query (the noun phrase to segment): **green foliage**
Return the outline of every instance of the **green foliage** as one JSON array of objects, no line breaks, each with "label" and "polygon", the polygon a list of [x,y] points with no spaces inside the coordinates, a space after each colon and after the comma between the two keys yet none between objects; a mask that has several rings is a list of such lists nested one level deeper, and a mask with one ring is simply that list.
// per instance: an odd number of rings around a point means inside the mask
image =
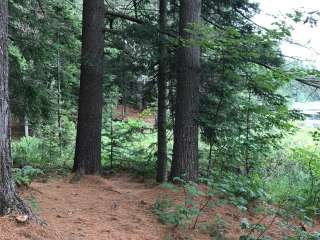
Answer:
[{"label": "green foliage", "polygon": [[157,199],[153,207],[153,212],[158,216],[160,221],[164,224],[179,225],[180,222],[182,222],[181,219],[180,215],[174,210],[172,209],[174,205],[173,200],[168,197],[169,196],[165,196]]},{"label": "green foliage", "polygon": [[284,240],[316,240],[320,239],[320,233],[311,233],[304,231],[300,229],[296,229],[296,233],[295,236],[285,237]]},{"label": "green foliage", "polygon": [[[186,181],[182,179],[176,178],[175,181],[180,183],[182,188],[183,193],[183,197],[182,202],[173,200],[167,195],[158,198],[153,208],[153,212],[157,215],[162,223],[172,225],[176,227],[190,228],[194,229],[197,228],[199,218],[203,211],[209,207],[210,207],[211,199],[213,195],[213,191],[203,192],[196,183]],[[162,186],[170,189],[175,192],[179,192],[180,189],[171,184],[166,184]]]},{"label": "green foliage", "polygon": [[57,129],[56,127],[52,126],[50,122],[45,123],[37,126],[37,131],[35,131],[35,136],[29,137],[23,137],[20,139],[12,142],[12,155],[13,161],[15,166],[22,167],[26,165],[29,165],[45,169],[67,167],[71,165],[73,160],[74,147],[75,131],[74,123],[63,117],[62,122],[64,127],[61,129]]},{"label": "green foliage", "polygon": [[304,221],[311,222],[310,217],[315,217],[319,216],[320,198],[319,193],[320,189],[319,174],[319,161],[318,134],[318,130],[315,131],[301,130],[297,135],[290,138],[284,143],[285,149],[280,151],[280,149],[276,155],[274,155],[275,159],[270,159],[269,172],[266,172],[266,187],[274,203],[278,204],[285,209],[286,213],[292,217],[296,216],[300,218]]},{"label": "green foliage", "polygon": [[240,236],[239,240],[272,240],[272,238],[267,236],[265,236],[266,231],[270,228],[272,224],[268,226],[264,224],[260,223],[253,224],[249,223],[248,219],[244,218],[241,221],[240,226],[243,231],[247,234]]},{"label": "green foliage", "polygon": [[41,146],[42,141],[38,138],[32,137],[24,137],[17,141],[13,142],[12,147],[12,156],[14,160],[14,164],[18,166],[22,166],[28,164],[35,163],[39,163],[42,161]]},{"label": "green foliage", "polygon": [[155,150],[156,152],[155,134],[154,130],[142,120],[129,118],[123,121],[119,119],[113,118],[107,118],[104,124],[105,127],[102,132],[102,150],[103,162],[106,167],[114,168],[114,167],[131,170],[140,175],[152,177],[155,173]]},{"label": "green foliage", "polygon": [[199,225],[200,232],[208,234],[212,237],[212,240],[228,240],[228,237],[227,239],[226,235],[228,231],[228,227],[226,223],[223,219],[221,215],[217,214],[215,218],[215,220],[213,224],[204,223],[200,224]]},{"label": "green foliage", "polygon": [[[245,211],[249,210],[251,205],[256,205],[258,201],[268,201],[269,197],[264,188],[263,187],[261,180],[256,177],[252,176],[251,178],[246,176],[229,175],[224,177],[219,181],[214,184],[214,189],[219,193],[227,196],[229,201],[240,209]],[[215,182],[215,180],[212,181]]]},{"label": "green foliage", "polygon": [[278,54],[279,48],[279,41],[290,35],[289,28],[281,23],[274,30],[262,31],[255,26],[249,27],[241,21],[237,27],[231,25],[222,29],[218,27],[206,26],[199,26],[193,30],[200,36],[199,44],[203,47],[207,57],[203,61],[203,79],[202,83],[200,116],[199,121],[202,132],[202,139],[212,147],[212,153],[214,164],[223,171],[232,171],[235,167],[248,174],[260,171],[267,155],[280,146],[280,140],[295,129],[291,121],[301,117],[297,112],[289,111],[286,97],[279,94],[279,90],[288,83],[292,76],[283,65],[284,59]]},{"label": "green foliage", "polygon": [[56,114],[59,95],[61,95],[60,106],[62,108],[70,109],[70,104],[74,104],[75,99],[74,88],[78,85],[77,80],[79,70],[77,64],[80,54],[80,42],[78,36],[80,36],[80,13],[71,6],[59,0],[50,1],[46,0],[40,2],[29,0],[24,1],[16,0],[9,0],[9,10],[11,17],[9,24],[10,42],[10,88],[11,106],[13,114],[19,118],[28,117],[31,122],[44,118],[48,119]]},{"label": "green foliage", "polygon": [[53,121],[46,121],[41,123],[37,125],[37,131],[35,131],[35,135],[42,140],[41,151],[43,160],[41,165],[46,168],[55,167],[70,167],[73,163],[73,159],[76,134],[75,128],[75,123],[68,118],[63,116],[60,121],[61,123],[61,129],[56,127],[57,122]]},{"label": "green foliage", "polygon": [[26,166],[22,168],[15,168],[14,167],[13,172],[15,183],[19,186],[29,186],[34,179],[35,178],[40,175],[44,174],[44,173],[41,169],[35,168],[34,168],[31,166]]}]

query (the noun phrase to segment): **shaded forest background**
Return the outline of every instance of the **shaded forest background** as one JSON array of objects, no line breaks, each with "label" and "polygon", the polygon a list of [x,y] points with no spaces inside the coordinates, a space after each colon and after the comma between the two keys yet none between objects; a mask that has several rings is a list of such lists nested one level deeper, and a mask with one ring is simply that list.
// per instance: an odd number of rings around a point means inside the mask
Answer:
[{"label": "shaded forest background", "polygon": [[[292,42],[290,33],[295,23],[302,22],[309,28],[317,25],[318,12],[293,11],[283,19],[277,18],[270,29],[258,25],[252,19],[260,11],[258,3],[245,0],[232,1],[224,0],[162,0],[158,2],[149,0],[87,1],[66,1],[53,0],[23,1],[9,0],[9,89],[12,118],[12,154],[15,180],[18,185],[29,185],[36,175],[54,173],[64,174],[74,171],[80,174],[108,174],[124,170],[162,182],[177,181],[190,190],[195,182],[205,183],[220,193],[226,194],[234,205],[245,211],[252,209],[252,203],[261,202],[281,206],[287,214],[309,221],[319,215],[320,197],[319,132],[317,128],[300,128],[298,123],[307,116],[290,108],[293,101],[318,101],[320,97],[314,82],[320,73],[314,67],[308,66],[300,59],[283,55],[281,51],[281,41]],[[159,207],[157,214],[161,217],[166,216]],[[197,196],[203,193],[190,191]]]}]

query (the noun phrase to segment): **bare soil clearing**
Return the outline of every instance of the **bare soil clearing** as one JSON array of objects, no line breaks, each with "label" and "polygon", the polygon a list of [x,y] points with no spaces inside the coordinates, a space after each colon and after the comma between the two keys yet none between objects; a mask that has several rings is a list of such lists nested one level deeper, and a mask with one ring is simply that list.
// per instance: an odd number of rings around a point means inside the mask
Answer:
[{"label": "bare soil clearing", "polygon": [[[23,197],[27,199],[41,218],[47,222],[47,226],[42,227],[32,223],[18,224],[13,217],[6,217],[0,218],[0,240],[106,240],[164,240],[168,234],[173,232],[173,229],[160,223],[151,211],[152,206],[161,193],[173,194],[159,186],[143,183],[136,178],[124,174],[107,179],[95,176],[84,177],[78,182],[70,184],[70,178],[51,180],[46,183],[34,182],[29,189],[22,191]],[[246,216],[233,206],[223,206],[206,212],[205,216],[201,217],[200,222],[209,222],[213,223],[217,214],[221,215],[227,226],[226,235],[231,239],[238,240],[241,233],[239,225],[242,217],[248,217],[249,221],[258,222],[260,217]],[[276,239],[281,239],[285,231],[274,223],[269,235]],[[201,234],[197,231],[189,234],[195,239],[207,240],[212,238],[207,234]],[[182,233],[176,232],[172,235],[177,239],[182,239]],[[264,220],[266,224],[272,220],[272,215]],[[180,196],[172,196],[178,198]]]}]

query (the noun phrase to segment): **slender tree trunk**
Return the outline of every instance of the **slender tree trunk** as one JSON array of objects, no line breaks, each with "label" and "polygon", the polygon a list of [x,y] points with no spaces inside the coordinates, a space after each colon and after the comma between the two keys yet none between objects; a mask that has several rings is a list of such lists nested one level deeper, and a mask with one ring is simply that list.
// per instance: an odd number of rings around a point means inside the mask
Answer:
[{"label": "slender tree trunk", "polygon": [[[177,94],[175,120],[174,137],[173,159],[171,171],[171,181],[175,177],[181,177],[187,180],[198,180],[198,170],[199,166],[198,161],[198,132],[199,134],[197,120],[199,109],[199,95],[200,73],[200,47],[196,46],[180,46],[177,51]],[[200,23],[201,4],[201,0],[180,0],[180,26],[179,24],[180,38],[183,40],[192,40],[195,36],[186,30],[190,25]]]},{"label": "slender tree trunk", "polygon": [[25,137],[29,137],[29,123],[27,115],[25,113],[24,122],[24,127]]},{"label": "slender tree trunk", "polygon": [[[127,81],[126,81],[124,72],[122,71],[121,75],[121,79],[122,95],[122,119],[125,119],[127,111],[126,107],[127,103],[127,84],[126,86]],[[122,58],[121,61],[122,59],[122,64],[124,67],[124,62]]]},{"label": "slender tree trunk", "polygon": [[159,0],[159,24],[160,28],[159,47],[159,62],[158,85],[158,113],[157,117],[158,137],[158,143],[157,166],[157,176],[156,178],[157,182],[163,182],[166,180],[167,162],[167,139],[166,135],[167,119],[166,113],[167,109],[167,73],[166,75],[167,66],[166,62],[167,50],[165,44],[166,36],[162,33],[166,31],[167,5],[167,0]]},{"label": "slender tree trunk", "polygon": [[113,121],[113,111],[111,108],[111,115],[110,130],[110,141],[111,139],[110,144],[110,168],[113,169],[114,147],[114,136]]},{"label": "slender tree trunk", "polygon": [[105,9],[103,0],[83,0],[82,51],[80,85],[79,104],[77,132],[74,170],[83,174],[98,174],[101,169],[101,138],[102,116],[102,107],[103,103],[102,90],[103,69],[104,69],[103,61],[104,43],[104,21]]},{"label": "slender tree trunk", "polygon": [[212,153],[213,143],[212,139],[210,139],[209,148],[208,164],[207,170],[207,174],[208,178],[210,176],[210,172],[212,169]]},{"label": "slender tree trunk", "polygon": [[248,103],[246,115],[246,136],[245,153],[245,171],[246,175],[249,175],[251,168],[249,147],[249,143],[250,127],[250,111],[251,97],[251,93],[249,89],[248,88],[249,93],[248,94]]},{"label": "slender tree trunk", "polygon": [[[59,154],[61,158],[62,155],[62,113],[61,104],[62,100],[61,87],[61,71],[60,54],[60,50],[58,47],[57,56],[57,89],[58,93],[57,100],[58,109],[57,114],[58,132],[59,150]],[[58,33],[58,44],[60,44],[60,33]]]},{"label": "slender tree trunk", "polygon": [[1,0],[0,3],[0,215],[6,214],[12,211],[16,211],[20,213],[26,214],[32,217],[33,215],[30,209],[25,204],[17,194],[16,192],[12,175],[12,163],[10,151],[10,132],[9,119],[10,115],[8,87],[8,47],[7,49],[8,41],[8,4],[7,0]]}]

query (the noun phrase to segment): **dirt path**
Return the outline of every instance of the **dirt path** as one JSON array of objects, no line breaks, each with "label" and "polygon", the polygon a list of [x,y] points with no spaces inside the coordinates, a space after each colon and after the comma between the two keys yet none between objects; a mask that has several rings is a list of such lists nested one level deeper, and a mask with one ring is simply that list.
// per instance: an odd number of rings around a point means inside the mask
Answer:
[{"label": "dirt path", "polygon": [[33,183],[31,186],[31,192],[26,193],[26,197],[33,203],[33,207],[38,211],[42,218],[46,220],[50,228],[55,230],[63,240],[79,240],[83,239],[98,240],[149,240],[164,239],[166,230],[157,220],[150,210],[154,200],[154,188],[147,189],[144,184],[138,183],[133,181],[127,177],[119,178],[115,177],[109,180],[97,177],[83,177],[79,183],[70,183],[68,179],[64,179],[47,183]]},{"label": "dirt path", "polygon": [[[43,228],[38,225],[29,223],[25,225],[16,224],[14,218],[6,217],[0,218],[0,240],[145,240],[186,239],[179,236],[167,239],[168,233],[172,233],[172,229],[160,223],[151,210],[152,206],[160,194],[169,192],[158,186],[149,186],[127,175],[122,175],[107,179],[99,177],[83,177],[80,182],[70,183],[70,178],[51,180],[46,183],[35,182],[26,190],[22,192],[24,198],[28,200],[33,208],[41,218],[47,222],[47,226]],[[252,222],[259,222],[261,217],[248,215],[229,205],[222,205],[209,209],[199,221],[214,226],[217,216],[222,217],[226,227],[225,233],[230,240],[237,240],[241,234],[239,224],[242,218],[246,217]],[[270,230],[270,235],[274,239],[282,239],[285,231],[281,229],[280,224],[274,224]],[[199,240],[208,240],[213,238],[207,234],[200,234],[200,232],[192,232],[188,237]],[[267,226],[272,220],[272,216],[267,216],[264,221]],[[179,195],[170,193],[173,198],[179,199]]]}]

